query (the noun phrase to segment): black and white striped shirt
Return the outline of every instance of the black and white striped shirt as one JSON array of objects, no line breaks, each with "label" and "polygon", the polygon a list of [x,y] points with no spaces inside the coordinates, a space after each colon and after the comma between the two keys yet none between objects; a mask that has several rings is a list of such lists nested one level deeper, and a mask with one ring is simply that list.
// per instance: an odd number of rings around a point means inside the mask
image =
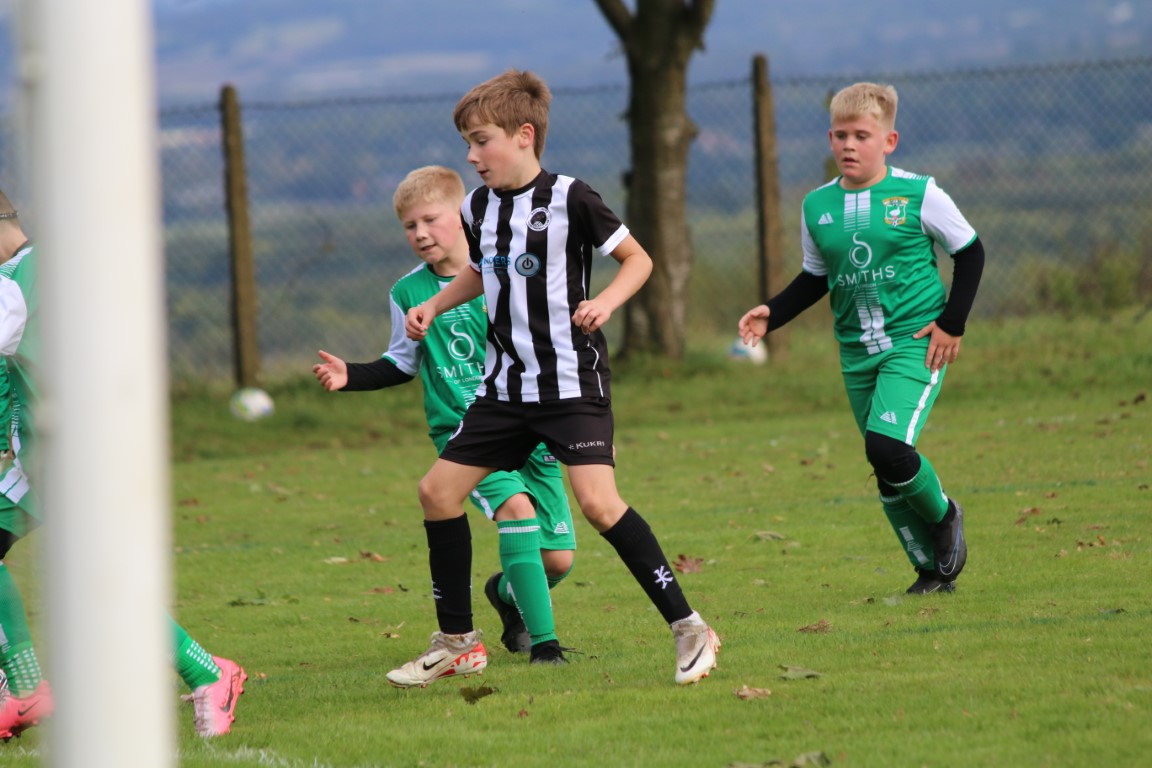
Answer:
[{"label": "black and white striped shirt", "polygon": [[589,297],[592,256],[610,254],[630,232],[590,186],[575,178],[542,172],[526,187],[509,191],[493,191],[484,186],[470,192],[461,205],[472,265],[482,276],[489,323],[484,378],[476,395],[515,403],[542,402],[582,397],[609,397],[609,367],[606,341],[601,331],[585,334],[570,321],[579,303]]}]

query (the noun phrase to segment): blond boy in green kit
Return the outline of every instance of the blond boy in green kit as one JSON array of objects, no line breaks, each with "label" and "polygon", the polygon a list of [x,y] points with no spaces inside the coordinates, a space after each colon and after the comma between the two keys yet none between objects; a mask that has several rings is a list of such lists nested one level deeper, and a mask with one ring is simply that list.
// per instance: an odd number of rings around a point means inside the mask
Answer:
[{"label": "blond boy in green kit", "polygon": [[[374,390],[406,383],[419,375],[424,388],[424,405],[430,435],[439,453],[457,428],[466,408],[473,402],[484,365],[484,346],[488,323],[482,299],[457,307],[449,321],[420,342],[408,339],[404,332],[405,312],[443,290],[468,263],[468,250],[458,209],[466,191],[458,173],[444,166],[427,166],[411,171],[394,192],[394,207],[414,253],[424,262],[397,281],[391,290],[392,333],[387,352],[371,363],[348,363],[324,351],[319,353],[324,362],[312,370],[325,389],[348,391]],[[502,571],[487,581],[484,592],[503,621],[502,641],[509,651],[530,653],[531,664],[562,664],[566,662],[556,634],[549,592],[572,568],[576,544],[569,503],[558,463],[544,447],[540,445],[518,471],[496,473],[478,484],[469,495],[474,505],[497,523]],[[434,582],[439,631],[432,636],[433,656],[388,674],[389,682],[398,687],[424,686],[444,676],[478,673],[487,665],[487,653],[477,633],[465,648],[448,648],[443,638],[472,631],[471,605],[454,605],[439,598],[439,585]],[[437,547],[437,533],[444,525],[467,528],[467,517],[454,521],[425,520],[430,546],[430,562],[445,562],[455,568],[471,569],[471,546]]]},{"label": "blond boy in green kit", "polygon": [[[838,92],[831,101],[829,140],[840,175],[807,195],[802,208],[803,271],[776,297],[744,314],[737,327],[745,343],[756,344],[766,333],[784,324],[829,293],[847,394],[877,480],[882,507],[918,575],[908,593],[951,592],[968,556],[961,505],[946,495],[931,463],[914,448],[940,390],[948,364],[955,361],[983,269],[984,249],[976,233],[947,194],[930,177],[888,167],[886,160],[899,143],[895,125],[898,97],[892,86],[860,82]],[[952,290],[947,294],[939,275],[934,248],[937,244],[954,259]]]}]

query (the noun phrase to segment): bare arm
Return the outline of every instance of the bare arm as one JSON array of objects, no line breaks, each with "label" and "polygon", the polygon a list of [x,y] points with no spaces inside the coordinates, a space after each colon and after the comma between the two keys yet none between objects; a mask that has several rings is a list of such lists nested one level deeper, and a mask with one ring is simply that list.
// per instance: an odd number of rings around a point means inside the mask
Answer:
[{"label": "bare arm", "polygon": [[571,321],[585,333],[591,333],[599,329],[608,321],[612,314],[641,288],[652,272],[652,259],[632,235],[628,235],[610,254],[619,263],[619,270],[607,286],[596,296],[580,303]]}]

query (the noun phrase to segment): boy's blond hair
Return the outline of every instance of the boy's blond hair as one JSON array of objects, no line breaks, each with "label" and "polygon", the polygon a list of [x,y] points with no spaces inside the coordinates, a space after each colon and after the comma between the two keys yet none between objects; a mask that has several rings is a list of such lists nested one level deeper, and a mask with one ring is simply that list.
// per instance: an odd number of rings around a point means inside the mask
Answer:
[{"label": "boy's blond hair", "polygon": [[541,158],[545,146],[551,97],[550,90],[543,80],[532,72],[511,69],[474,87],[460,99],[454,110],[453,118],[457,130],[462,133],[471,128],[490,123],[502,128],[509,137],[525,124],[531,124],[535,130],[534,152],[537,159]]},{"label": "boy's blond hair", "polygon": [[404,213],[415,205],[422,203],[444,203],[458,209],[467,193],[460,175],[454,170],[443,166],[431,165],[415,169],[408,174],[397,187],[393,197],[393,205],[398,218],[403,218]]},{"label": "boy's blond hair", "polygon": [[849,121],[864,116],[872,116],[887,130],[894,130],[898,104],[898,96],[894,86],[867,82],[858,82],[837,92],[831,100],[829,110],[832,123]]}]

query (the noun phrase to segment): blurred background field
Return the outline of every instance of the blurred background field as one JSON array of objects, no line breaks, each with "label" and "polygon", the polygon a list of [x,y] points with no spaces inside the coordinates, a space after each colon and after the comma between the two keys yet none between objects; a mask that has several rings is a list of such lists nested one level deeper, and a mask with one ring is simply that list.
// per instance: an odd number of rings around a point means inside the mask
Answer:
[{"label": "blurred background field", "polygon": [[[826,97],[850,78],[892,81],[900,89],[900,143],[891,164],[937,177],[980,233],[989,258],[973,317],[980,321],[1024,316],[1102,318],[1126,309],[1152,307],[1152,148],[1152,97],[1152,58],[947,72],[862,72],[854,76],[789,78],[774,81],[786,276],[799,271],[798,207],[803,194],[827,179]],[[476,182],[449,117],[457,95],[347,97],[301,102],[246,102],[241,94],[259,307],[258,330],[263,378],[269,383],[301,374],[319,347],[353,359],[371,359],[386,348],[389,330],[387,290],[414,262],[390,206],[393,187],[413,166],[437,162],[458,169],[469,185]],[[232,375],[229,254],[218,104],[167,107],[160,114],[171,370],[174,380],[228,381]],[[689,296],[690,352],[707,356],[716,336],[724,336],[758,299],[751,76],[735,72],[731,79],[690,86],[687,109],[700,128],[689,163],[688,207],[695,257]],[[622,180],[628,165],[625,86],[557,87],[544,167],[584,178],[618,211],[624,211]],[[1152,318],[1145,313],[1132,328],[1146,333]],[[593,275],[603,282],[613,267],[605,261]],[[941,274],[950,279],[951,261],[940,256]]]},{"label": "blurred background field", "polygon": [[[974,317],[986,319],[1050,313],[1098,317],[1127,307],[1152,305],[1152,230],[1147,213],[1152,202],[1152,99],[1132,98],[1152,83],[1152,59],[954,73],[861,73],[858,78],[891,81],[899,86],[901,143],[891,164],[936,176],[981,234],[989,257]],[[413,263],[390,204],[393,187],[414,164],[441,163],[458,169],[469,185],[476,183],[449,118],[456,96],[336,100],[299,104],[253,104],[243,107],[260,303],[259,330],[266,378],[290,377],[319,347],[364,360],[383,352],[389,329],[386,291]],[[695,258],[687,316],[700,342],[732,328],[743,311],[758,302],[751,84],[746,76],[693,87],[689,90],[689,113],[701,128],[689,164],[688,203]],[[177,378],[230,374],[227,245],[216,107],[208,106],[162,114],[173,372]],[[557,90],[544,166],[586,179],[619,211],[623,211],[623,176],[628,166],[625,86]],[[844,78],[817,77],[774,82],[786,271],[789,277],[799,270],[798,205],[804,193],[826,180],[826,97]],[[941,272],[950,279],[952,262],[942,255]]]}]

